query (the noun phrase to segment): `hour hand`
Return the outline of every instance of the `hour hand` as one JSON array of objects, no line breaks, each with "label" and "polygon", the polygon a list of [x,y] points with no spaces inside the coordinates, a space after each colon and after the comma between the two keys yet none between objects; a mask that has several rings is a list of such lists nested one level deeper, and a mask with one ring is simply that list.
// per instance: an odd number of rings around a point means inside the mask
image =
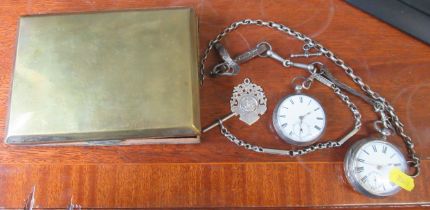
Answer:
[{"label": "hour hand", "polygon": [[299,116],[299,119],[302,121],[306,116],[311,114],[311,112],[307,112],[306,114]]}]

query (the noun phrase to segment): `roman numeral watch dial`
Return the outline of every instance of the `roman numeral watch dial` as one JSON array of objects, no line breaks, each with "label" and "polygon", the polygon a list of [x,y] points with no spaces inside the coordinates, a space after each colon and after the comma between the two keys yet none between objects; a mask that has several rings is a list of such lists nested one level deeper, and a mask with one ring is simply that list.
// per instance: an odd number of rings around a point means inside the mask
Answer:
[{"label": "roman numeral watch dial", "polygon": [[281,100],[276,107],[273,114],[273,125],[278,135],[285,141],[291,144],[298,145],[307,145],[312,143],[319,139],[325,129],[326,123],[326,118],[325,113],[320,103],[316,99],[304,94],[299,93],[297,94],[289,95]]},{"label": "roman numeral watch dial", "polygon": [[357,191],[365,195],[372,197],[381,197],[393,195],[399,191],[400,187],[396,185],[389,180],[389,176],[390,172],[393,168],[397,168],[404,172],[407,170],[407,164],[403,155],[398,148],[384,140],[376,139],[364,139],[354,144],[347,153],[344,163],[344,168],[348,181],[353,187]]}]

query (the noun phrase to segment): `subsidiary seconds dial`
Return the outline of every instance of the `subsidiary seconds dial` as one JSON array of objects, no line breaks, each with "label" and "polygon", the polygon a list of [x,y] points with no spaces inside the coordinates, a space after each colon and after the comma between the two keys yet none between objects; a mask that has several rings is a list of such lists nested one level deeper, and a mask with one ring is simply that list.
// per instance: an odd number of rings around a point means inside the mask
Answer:
[{"label": "subsidiary seconds dial", "polygon": [[325,129],[326,123],[326,117],[323,108],[319,102],[313,98],[307,95],[299,93],[299,94],[288,95],[279,102],[274,111],[273,120],[274,127],[278,135],[286,142],[297,145],[308,145],[319,139]]}]

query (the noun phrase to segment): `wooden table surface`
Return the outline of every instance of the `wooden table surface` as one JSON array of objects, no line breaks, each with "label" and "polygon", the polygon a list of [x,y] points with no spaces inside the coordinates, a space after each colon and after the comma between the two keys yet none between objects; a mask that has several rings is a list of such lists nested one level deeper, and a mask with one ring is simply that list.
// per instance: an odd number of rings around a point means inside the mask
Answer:
[{"label": "wooden table surface", "polygon": [[[32,187],[36,186],[36,207],[53,208],[65,207],[73,196],[74,202],[86,207],[264,207],[313,207],[369,205],[374,206],[396,205],[417,206],[430,204],[430,191],[427,177],[430,171],[430,141],[430,114],[428,110],[430,98],[430,47],[341,1],[261,0],[208,1],[180,0],[147,1],[131,0],[75,0],[71,1],[39,0],[1,0],[0,5],[0,136],[4,136],[11,79],[12,78],[18,19],[21,15],[55,13],[152,8],[156,7],[187,6],[195,8],[199,17],[200,27],[200,49],[204,49],[208,42],[226,26],[234,21],[247,18],[270,20],[282,23],[319,41],[332,50],[348,64],[373,88],[393,103],[408,132],[413,138],[422,161],[422,171],[412,192],[402,191],[395,196],[382,199],[370,199],[353,191],[346,181],[343,171],[343,160],[347,149],[354,141],[374,133],[370,123],[377,118],[369,106],[354,98],[362,113],[364,125],[359,134],[341,148],[316,152],[302,157],[291,158],[252,153],[230,143],[215,129],[203,135],[201,145],[163,145],[108,147],[31,147],[0,145],[0,208],[21,208]],[[225,125],[240,137],[252,143],[270,147],[291,148],[277,137],[271,126],[271,113],[277,101],[283,96],[291,92],[290,80],[304,71],[295,69],[285,70],[275,61],[259,58],[242,65],[241,73],[237,77],[207,79],[201,90],[201,117],[203,126],[229,112],[229,99],[232,87],[249,77],[265,89],[268,100],[268,112],[250,128],[234,118]],[[299,52],[302,43],[276,31],[259,27],[248,26],[241,28],[222,41],[233,55],[243,52],[263,40],[269,41],[281,56]],[[325,107],[328,115],[328,127],[323,139],[336,138],[349,130],[353,124],[351,114],[329,89],[321,85],[315,85],[308,93],[319,99]],[[344,72],[329,64],[334,74],[345,81]],[[399,138],[391,138],[392,142],[404,149],[404,145]],[[208,64],[212,65],[219,59],[212,53]],[[325,63],[329,63],[325,58],[314,58]]]}]

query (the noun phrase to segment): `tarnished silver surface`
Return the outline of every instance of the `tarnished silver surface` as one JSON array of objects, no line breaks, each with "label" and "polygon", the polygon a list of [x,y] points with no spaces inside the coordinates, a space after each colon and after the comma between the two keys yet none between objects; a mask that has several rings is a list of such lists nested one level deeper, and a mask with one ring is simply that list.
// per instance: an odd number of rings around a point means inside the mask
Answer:
[{"label": "tarnished silver surface", "polygon": [[279,155],[290,156],[299,156],[304,155],[308,153],[323,149],[340,147],[349,139],[358,132],[361,126],[361,115],[356,105],[350,100],[348,96],[343,93],[336,85],[329,86],[334,92],[348,107],[353,114],[355,122],[354,127],[351,131],[337,141],[333,140],[329,140],[325,142],[321,143],[316,143],[305,147],[301,149],[290,150],[278,149],[267,148],[252,144],[248,143],[244,140],[240,139],[233,134],[223,125],[223,121],[219,120],[218,123],[221,129],[221,134],[225,136],[228,140],[234,143],[239,146],[243,147],[249,150],[256,152]]},{"label": "tarnished silver surface", "polygon": [[[275,29],[303,42],[310,47],[321,53],[338,67],[342,69],[347,76],[356,84],[360,87],[363,92],[372,99],[374,103],[372,105],[377,113],[381,115],[386,114],[387,118],[383,120],[384,127],[393,127],[398,135],[402,138],[406,146],[410,161],[407,161],[414,170],[411,176],[414,177],[418,176],[420,172],[420,159],[414,148],[414,144],[411,137],[405,132],[404,125],[399,118],[390,102],[383,97],[378,93],[372,90],[370,86],[363,82],[362,78],[357,75],[352,68],[330,50],[325,47],[321,44],[307,36],[282,24],[271,21],[246,19],[234,22],[225,28],[222,32],[217,35],[215,39],[209,41],[208,45],[201,58],[200,63],[200,73],[201,79],[200,84],[202,85],[205,78],[205,63],[211,50],[214,48],[214,44],[222,40],[228,34],[241,26],[253,25],[258,26]],[[335,84],[332,88],[336,87],[335,93],[339,95],[340,89]],[[353,112],[358,108],[348,106]],[[289,66],[282,64],[287,68]]]},{"label": "tarnished silver surface", "polygon": [[239,119],[249,125],[251,125],[257,121],[260,117],[267,109],[267,99],[265,96],[263,89],[259,86],[251,82],[249,78],[245,78],[244,82],[234,87],[232,96],[230,100],[231,113],[226,116],[222,118],[217,119],[214,123],[204,128],[202,132],[204,133],[219,125],[223,126],[222,123],[235,116],[239,116]]},{"label": "tarnished silver surface", "polygon": [[266,45],[267,42],[263,42],[259,43],[256,47],[246,52],[241,54],[233,59],[225,48],[220,42],[218,42],[214,44],[215,49],[219,52],[220,55],[223,60],[224,61],[220,63],[216,65],[215,65],[211,72],[211,75],[215,76],[219,75],[228,76],[232,76],[236,75],[240,72],[240,68],[239,64],[246,62],[258,56],[259,56],[268,50],[269,50],[270,45]]},{"label": "tarnished silver surface", "polygon": [[[379,198],[393,195],[399,192],[401,188],[397,186],[391,191],[385,191],[385,187],[383,192],[370,191],[364,187],[362,181],[357,175],[357,160],[360,159],[358,155],[360,152],[364,150],[366,145],[370,145],[375,143],[384,144],[385,149],[390,148],[396,152],[388,154],[389,156],[394,155],[399,156],[400,161],[399,166],[395,166],[403,172],[407,171],[407,163],[401,151],[394,145],[388,142],[385,137],[379,138],[372,137],[374,138],[365,138],[358,141],[351,146],[348,150],[345,156],[344,165],[344,169],[347,180],[352,186],[355,190],[365,195],[370,197]],[[380,160],[371,159],[369,162],[362,160],[369,168],[373,168],[377,171],[386,170],[389,168],[394,168],[393,163],[381,161],[385,158],[380,158]],[[371,152],[375,152],[375,150]],[[388,179],[388,177],[385,178]]]},{"label": "tarnished silver surface", "polygon": [[306,58],[315,56],[319,56],[323,55],[322,52],[318,51],[313,53],[309,51],[315,47],[309,44],[305,44],[303,47],[303,51],[305,51],[301,54],[291,54],[290,56],[291,58],[304,57]]},{"label": "tarnished silver surface", "polygon": [[251,82],[250,79],[246,78],[243,83],[238,85],[239,86],[234,87],[233,94],[230,101],[231,111],[239,115],[239,119],[249,125],[251,125],[259,119],[261,115],[265,113],[267,109],[267,99],[261,87]]},{"label": "tarnished silver surface", "polygon": [[219,125],[220,125],[220,121],[221,123],[226,121],[231,118],[237,115],[236,113],[232,113],[231,111],[231,113],[224,117],[220,119],[219,119],[209,126],[205,128],[204,128],[202,132],[204,133]]},{"label": "tarnished silver surface", "polygon": [[213,68],[213,72],[217,72],[219,74],[232,76],[238,74],[240,70],[240,68],[237,62],[238,61],[233,60],[228,52],[225,48],[221,43],[216,43],[215,46],[216,49],[219,53],[224,62],[217,65]]}]

